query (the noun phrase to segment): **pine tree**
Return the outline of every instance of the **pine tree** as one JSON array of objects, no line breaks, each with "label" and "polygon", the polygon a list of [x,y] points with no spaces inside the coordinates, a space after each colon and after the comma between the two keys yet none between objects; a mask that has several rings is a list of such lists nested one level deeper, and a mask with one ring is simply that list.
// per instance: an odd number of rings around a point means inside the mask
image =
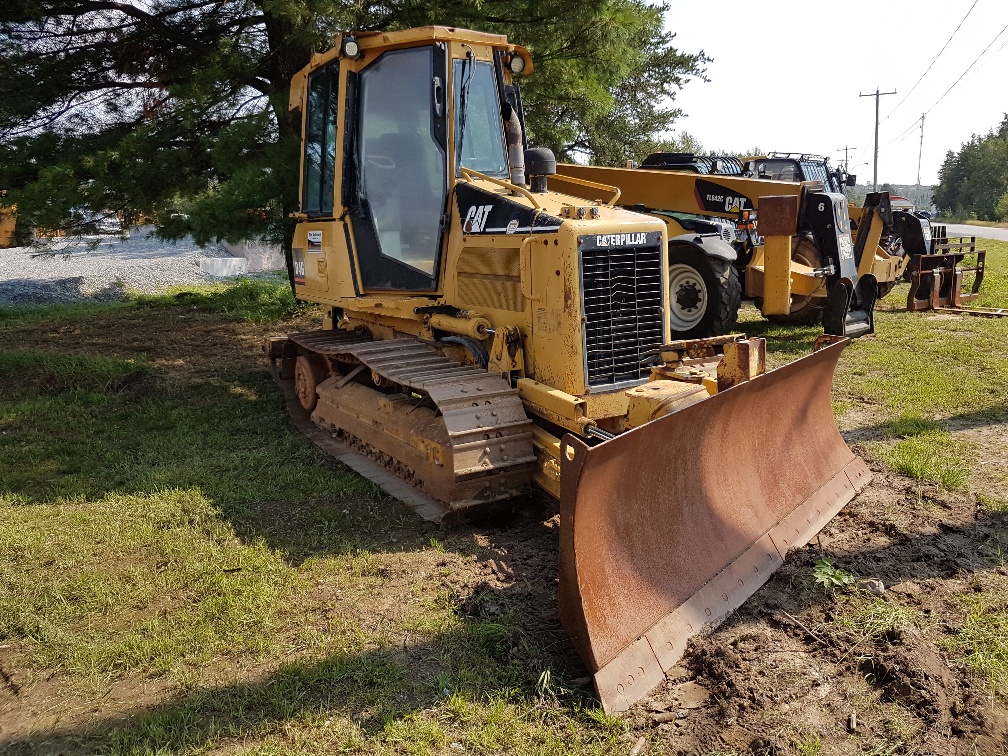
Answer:
[{"label": "pine tree", "polygon": [[313,50],[327,50],[340,29],[398,29],[439,23],[505,33],[531,50],[536,62],[535,74],[522,82],[530,135],[535,143],[552,148],[561,159],[577,153],[608,164],[636,158],[681,115],[674,105],[675,92],[690,78],[703,77],[704,53],[681,54],[662,25],[663,6],[643,0],[586,0],[574,14],[563,0],[461,0],[342,3],[331,0],[5,0],[0,11],[0,189],[8,189],[7,203],[17,203],[20,224],[88,233],[102,213],[115,213],[128,222],[150,221],[164,239],[191,235],[199,242],[263,238],[289,246],[292,227],[288,215],[297,205],[300,120],[287,109],[290,77],[307,63]]},{"label": "pine tree", "polygon": [[984,136],[975,135],[956,152],[949,150],[939,173],[939,184],[935,187],[934,200],[938,207],[958,218],[988,220],[1000,220],[1000,200],[1008,191],[1008,113],[997,128]]}]

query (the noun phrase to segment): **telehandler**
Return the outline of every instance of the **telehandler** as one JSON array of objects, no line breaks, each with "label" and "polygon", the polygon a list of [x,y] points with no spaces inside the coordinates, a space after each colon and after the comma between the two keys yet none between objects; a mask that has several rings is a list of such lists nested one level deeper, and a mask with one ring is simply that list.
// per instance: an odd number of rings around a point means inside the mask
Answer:
[{"label": "telehandler", "polygon": [[[917,256],[934,254],[934,241],[941,242],[942,236],[934,234],[928,213],[893,208],[892,219],[876,251],[873,269],[879,284],[879,299],[889,293],[901,277],[909,281],[909,269]],[[839,167],[833,169],[825,156],[800,153],[771,152],[766,155],[739,158],[735,161],[740,165],[740,173],[744,176],[794,182],[822,181],[829,192],[844,192],[844,187],[856,186],[856,176]],[[852,202],[848,206],[852,223],[856,229],[861,219],[862,209]]]},{"label": "telehandler", "polygon": [[324,447],[432,519],[458,519],[479,514],[537,489],[560,500],[560,618],[590,670],[604,709],[622,711],[646,694],[682,654],[687,638],[719,622],[765,582],[790,550],[805,543],[867,484],[871,473],[841,440],[829,401],[833,372],[846,340],[826,338],[822,349],[781,368],[765,372],[765,341],[735,335],[700,341],[671,341],[666,276],[667,233],[664,221],[613,206],[619,191],[595,184],[611,201],[590,203],[548,188],[556,165],[549,150],[526,149],[517,76],[533,71],[529,53],[501,36],[448,27],[345,34],[334,49],[314,56],[292,82],[290,106],[303,116],[301,199],[290,271],[298,298],[323,306],[322,329],[267,339],[265,346],[296,423]]},{"label": "telehandler", "polygon": [[[557,166],[562,188],[585,199],[601,199],[601,191],[569,179],[613,184],[621,190],[621,205],[655,215],[669,224],[669,278],[672,332],[680,338],[706,337],[726,332],[734,325],[742,298],[753,299],[767,318],[795,323],[823,322],[826,334],[857,336],[874,332],[874,305],[880,291],[887,291],[900,276],[906,264],[902,253],[890,248],[894,218],[887,193],[870,193],[863,208],[850,206],[845,196],[824,179],[796,182],[753,177],[734,172],[701,173],[716,167],[713,160],[690,164],[678,153],[659,153],[646,159],[639,168],[615,168],[570,164]],[[707,221],[713,217],[737,223],[743,233],[726,240],[721,229]],[[782,254],[792,261],[788,269],[779,262]],[[767,270],[770,259],[778,261]]]},{"label": "telehandler", "polygon": [[[768,320],[810,324],[820,322],[827,308],[826,270],[836,262],[830,234],[825,246],[803,199],[794,223],[798,230],[791,243],[793,293],[788,308],[767,307],[763,296],[764,274],[756,216],[762,195],[802,195],[808,190],[819,190],[839,197],[854,178],[840,169],[833,170],[824,156],[773,152],[763,156],[734,158],[730,157],[700,156],[690,153],[654,153],[640,163],[645,175],[592,166],[560,165],[559,174],[615,182],[623,189],[623,203],[670,219],[669,236],[689,239],[692,235],[717,233],[737,251],[732,266],[741,283],[736,286],[729,271],[720,274],[721,288],[701,292],[700,300],[711,303],[710,309],[692,303],[697,299],[688,289],[685,308],[677,306],[673,295],[673,331],[678,320],[684,336],[703,336],[725,332],[734,323],[740,296],[733,295],[736,287],[745,298],[753,299]],[[877,299],[886,296],[901,278],[907,278],[912,259],[930,252],[931,238],[930,222],[926,214],[893,209],[881,193],[867,197],[864,208],[848,202],[848,214],[853,238],[859,233],[863,218],[870,227],[870,241],[855,244],[857,275],[870,272],[877,282]],[[700,289],[705,267],[726,268],[713,258],[728,259],[730,253],[712,254],[715,243],[707,245],[707,260],[694,260],[700,268],[671,276],[673,285],[685,275]],[[583,197],[593,197],[591,192],[576,188],[569,190]],[[865,256],[864,249],[874,249],[873,254]]]}]

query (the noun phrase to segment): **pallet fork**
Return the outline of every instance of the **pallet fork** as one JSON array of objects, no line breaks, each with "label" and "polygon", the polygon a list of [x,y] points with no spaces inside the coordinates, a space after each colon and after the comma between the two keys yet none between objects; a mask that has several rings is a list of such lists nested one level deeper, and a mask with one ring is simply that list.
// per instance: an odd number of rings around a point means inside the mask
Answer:
[{"label": "pallet fork", "polygon": [[[947,238],[939,225],[932,241],[930,254],[914,255],[907,269],[910,285],[907,300],[907,311],[929,310],[987,317],[997,317],[1008,316],[1008,308],[966,308],[962,306],[977,299],[984,275],[986,250],[976,250],[976,237]],[[968,289],[964,289],[964,275],[972,273],[973,277]],[[973,264],[964,264],[967,257],[976,255]]]}]

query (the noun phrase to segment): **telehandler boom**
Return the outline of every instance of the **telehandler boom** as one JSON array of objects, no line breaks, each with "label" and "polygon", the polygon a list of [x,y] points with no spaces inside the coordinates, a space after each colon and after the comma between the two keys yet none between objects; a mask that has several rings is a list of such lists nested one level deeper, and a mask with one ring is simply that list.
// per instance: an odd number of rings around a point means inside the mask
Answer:
[{"label": "telehandler boom", "polygon": [[690,636],[714,625],[762,585],[791,549],[807,541],[868,482],[869,471],[841,440],[829,402],[833,371],[846,339],[826,339],[823,348],[778,370],[765,372],[765,341],[738,336],[671,342],[668,316],[666,224],[662,220],[615,207],[618,190],[592,183],[610,201],[593,203],[549,190],[556,163],[548,150],[526,149],[517,74],[533,70],[529,53],[502,36],[436,26],[397,32],[344,35],[335,49],[316,55],[291,84],[291,107],[303,113],[301,201],[290,272],[298,298],[322,305],[322,329],[269,339],[265,345],[297,424],[326,448],[433,519],[470,517],[537,488],[561,500],[560,616],[593,676],[605,710],[623,710],[645,695],[679,656]]},{"label": "telehandler boom", "polygon": [[[901,255],[892,255],[879,243],[894,223],[888,193],[870,194],[856,216],[863,221],[853,231],[848,200],[842,193],[829,190],[821,180],[797,183],[721,173],[708,175],[686,170],[679,162],[659,160],[663,152],[646,160],[640,168],[616,168],[567,164],[559,165],[557,178],[564,189],[586,199],[601,199],[600,192],[579,181],[605,182],[621,189],[620,204],[661,218],[668,224],[670,305],[673,334],[685,339],[721,334],[733,326],[742,296],[755,300],[765,317],[810,324],[822,320],[826,334],[852,337],[874,332],[874,308],[880,281],[887,284],[898,279],[905,264]],[[729,243],[703,217],[737,220],[746,232],[741,242]]]},{"label": "telehandler boom", "polygon": [[[918,211],[894,208],[892,210],[892,220],[876,250],[872,271],[879,283],[879,299],[889,293],[901,277],[909,281],[909,269],[916,257],[933,254],[932,243],[942,237],[933,235],[929,214]],[[743,157],[724,161],[721,167],[742,176],[796,183],[818,181],[823,183],[828,192],[842,193],[848,187],[856,186],[856,176],[839,167],[833,169],[825,156],[799,153],[771,152],[766,155]],[[671,169],[675,163],[694,162],[701,172],[710,172],[703,169],[711,165],[711,159],[697,160],[696,156],[684,154],[677,160],[669,157],[677,154],[659,153],[645,160],[641,165],[659,165]],[[855,227],[859,225],[863,214],[862,209],[850,201],[848,208],[852,223]]]}]

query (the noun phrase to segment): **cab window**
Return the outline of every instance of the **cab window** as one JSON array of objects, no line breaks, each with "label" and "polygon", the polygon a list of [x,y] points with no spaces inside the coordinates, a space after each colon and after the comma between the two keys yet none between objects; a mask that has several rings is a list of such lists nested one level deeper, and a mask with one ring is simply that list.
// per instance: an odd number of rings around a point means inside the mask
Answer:
[{"label": "cab window", "polygon": [[456,160],[456,176],[460,166],[494,177],[507,177],[508,171],[503,135],[503,124],[494,70],[491,62],[462,59],[453,62]]},{"label": "cab window", "polygon": [[366,204],[366,214],[373,225],[374,237],[363,244],[362,268],[365,281],[371,288],[428,289],[434,286],[447,188],[447,157],[438,135],[443,129],[443,73],[436,70],[434,49],[430,46],[387,52],[361,74],[359,145],[362,196]]},{"label": "cab window", "polygon": [[302,212],[314,216],[333,214],[337,107],[338,103],[338,64],[334,63],[308,76],[308,99],[304,138],[304,173],[302,187]]}]

